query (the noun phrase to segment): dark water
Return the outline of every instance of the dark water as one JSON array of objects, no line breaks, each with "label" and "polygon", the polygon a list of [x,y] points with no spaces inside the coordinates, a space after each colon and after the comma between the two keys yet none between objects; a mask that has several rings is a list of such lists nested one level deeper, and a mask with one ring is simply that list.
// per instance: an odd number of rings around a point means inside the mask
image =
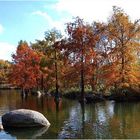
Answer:
[{"label": "dark water", "polygon": [[112,101],[108,101],[100,103],[85,105],[85,107],[81,107],[81,105],[76,101],[62,99],[57,109],[53,98],[49,97],[41,97],[39,98],[31,95],[26,98],[22,99],[18,91],[14,91],[6,90],[4,91],[0,91],[0,116],[7,112],[11,110],[22,108],[31,109],[38,111],[44,114],[50,122],[51,126],[47,130],[45,127],[41,128],[22,129],[6,131],[0,131],[0,139],[55,139],[73,138],[78,139],[83,138],[94,139],[105,139],[103,138],[110,139],[121,138],[125,139],[129,138],[133,139],[136,138],[140,138],[140,103],[116,103]]}]

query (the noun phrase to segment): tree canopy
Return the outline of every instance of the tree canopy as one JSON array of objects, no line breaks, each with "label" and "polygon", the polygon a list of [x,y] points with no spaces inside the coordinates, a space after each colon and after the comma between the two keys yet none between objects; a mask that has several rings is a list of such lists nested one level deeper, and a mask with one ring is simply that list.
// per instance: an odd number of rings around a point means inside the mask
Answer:
[{"label": "tree canopy", "polygon": [[135,91],[139,91],[140,85],[140,27],[139,20],[131,21],[129,17],[121,8],[117,7],[113,7],[113,12],[107,23],[103,23],[94,21],[91,25],[82,19],[78,17],[74,18],[74,21],[67,23],[66,32],[67,34],[64,38],[59,31],[53,29],[45,32],[45,36],[43,40],[36,40],[36,42],[29,45],[28,46],[27,42],[21,41],[18,46],[15,54],[13,54],[13,63],[11,73],[10,81],[16,85],[23,88],[27,88],[42,87],[42,89],[56,89],[56,92],[62,91],[68,88],[76,87],[81,89],[81,98],[84,98],[84,93],[86,87],[90,88],[93,92],[107,92],[120,90],[121,91],[134,89]]}]

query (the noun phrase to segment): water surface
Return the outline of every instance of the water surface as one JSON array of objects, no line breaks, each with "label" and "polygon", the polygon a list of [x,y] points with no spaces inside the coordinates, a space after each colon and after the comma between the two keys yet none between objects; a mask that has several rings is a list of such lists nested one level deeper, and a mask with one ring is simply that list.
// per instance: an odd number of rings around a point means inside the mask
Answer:
[{"label": "water surface", "polygon": [[125,139],[129,138],[133,139],[136,138],[140,138],[140,118],[139,120],[140,112],[140,102],[132,103],[116,103],[112,101],[109,101],[86,105],[83,107],[76,101],[64,99],[60,100],[59,106],[56,106],[53,98],[44,96],[39,98],[31,95],[25,98],[21,98],[20,91],[14,90],[0,90],[0,116],[7,112],[11,110],[23,108],[36,110],[44,114],[51,124],[47,131],[46,127],[41,128],[21,129],[0,131],[0,139],[58,139],[71,138],[80,139],[80,138],[84,139],[88,138],[89,139],[110,139],[121,138]]}]

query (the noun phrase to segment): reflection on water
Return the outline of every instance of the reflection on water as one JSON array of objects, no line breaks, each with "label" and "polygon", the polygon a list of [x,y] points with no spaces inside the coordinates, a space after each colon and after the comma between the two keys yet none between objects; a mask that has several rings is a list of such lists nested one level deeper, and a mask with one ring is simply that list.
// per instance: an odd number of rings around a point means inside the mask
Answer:
[{"label": "reflection on water", "polygon": [[44,114],[49,121],[50,121],[51,125],[48,129],[44,128],[35,129],[17,130],[10,130],[0,131],[0,139],[11,139],[9,138],[16,139],[26,139],[30,138],[33,139],[37,138],[40,139],[44,139],[51,138],[49,139],[57,138],[61,139],[68,138],[75,138],[102,139],[106,138],[107,139],[124,138],[122,139],[131,138],[140,138],[140,118],[139,120],[140,112],[140,103],[116,103],[112,101],[103,102],[94,104],[82,105],[76,101],[69,100],[63,99],[60,100],[59,104],[55,103],[53,98],[44,96],[39,98],[35,96],[28,95],[27,97],[22,97],[19,91],[9,91],[0,91],[0,116],[9,111],[15,109],[23,108],[32,109],[40,112]]},{"label": "reflection on water", "polygon": [[45,133],[47,132],[48,128],[49,127],[43,127],[39,128],[30,128],[26,129],[28,128],[24,128],[18,129],[20,128],[14,129],[5,130],[5,132],[6,132],[12,136],[12,137],[16,137],[18,139],[22,139],[20,138],[25,139],[35,139],[41,136]]}]

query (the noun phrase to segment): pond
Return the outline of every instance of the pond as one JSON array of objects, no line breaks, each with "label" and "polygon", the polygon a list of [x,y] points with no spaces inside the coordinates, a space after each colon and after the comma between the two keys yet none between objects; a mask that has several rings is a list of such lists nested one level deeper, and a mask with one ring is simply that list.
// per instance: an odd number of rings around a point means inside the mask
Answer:
[{"label": "pond", "polygon": [[[107,101],[98,103],[90,104],[86,104],[83,108],[78,101],[75,101],[66,99],[62,99],[57,107],[52,97],[42,96],[44,97],[38,97],[30,95],[25,98],[21,98],[20,91],[16,90],[0,90],[0,116],[7,112],[11,110],[22,108],[30,109],[38,111],[44,114],[51,124],[47,131],[46,127],[40,128],[21,129],[4,131],[4,130],[0,131],[0,139],[62,139],[67,138],[84,139],[88,138],[89,139],[123,139],[132,138],[130,139],[140,138],[140,118],[139,120],[140,112],[140,102],[132,103],[116,103],[112,101]],[[1,117],[0,120],[1,122]]]}]

